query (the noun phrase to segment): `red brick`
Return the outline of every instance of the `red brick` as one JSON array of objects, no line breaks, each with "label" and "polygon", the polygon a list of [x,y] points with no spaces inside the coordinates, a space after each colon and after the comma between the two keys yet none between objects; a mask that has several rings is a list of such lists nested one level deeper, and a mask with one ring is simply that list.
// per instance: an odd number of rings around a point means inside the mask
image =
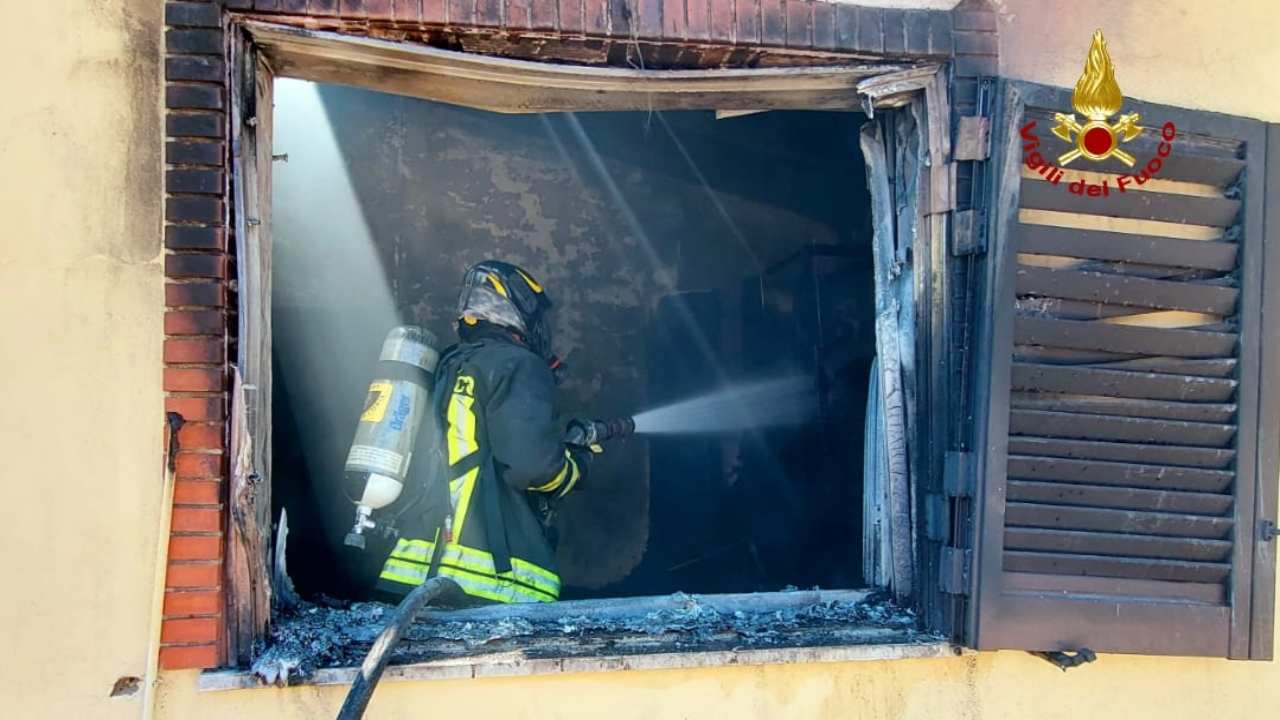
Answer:
[{"label": "red brick", "polygon": [[299,14],[307,14],[308,6],[307,0],[279,0],[278,4],[278,8],[281,12]]},{"label": "red brick", "polygon": [[177,412],[186,422],[197,421],[220,421],[225,419],[224,400],[221,396],[180,397],[170,396],[165,398],[165,406],[166,412]]},{"label": "red brick", "polygon": [[219,663],[217,645],[210,644],[195,646],[174,646],[162,647],[159,652],[159,663],[161,668],[166,670],[189,669],[202,669],[216,667]]},{"label": "red brick", "polygon": [[224,311],[220,310],[171,310],[165,313],[164,326],[165,333],[169,335],[221,335],[225,332],[226,318]]},{"label": "red brick", "polygon": [[423,0],[394,0],[394,6],[393,11],[394,19],[399,22],[419,22],[423,20],[422,9],[422,4]]},{"label": "red brick", "polygon": [[186,392],[219,391],[224,389],[225,371],[221,368],[164,368],[164,390],[174,392]]},{"label": "red brick", "polygon": [[165,9],[165,16],[166,24],[170,26],[193,26],[216,27],[220,24],[220,9],[216,4],[205,2],[167,2]]},{"label": "red brick", "polygon": [[474,4],[475,8],[475,26],[494,27],[500,26],[502,19],[502,0],[475,0]]},{"label": "red brick", "polygon": [[709,34],[709,3],[714,0],[685,0],[687,15],[687,31],[689,39],[706,39]]},{"label": "red brick", "polygon": [[220,338],[170,338],[165,340],[163,357],[166,363],[216,363],[221,362],[225,354],[224,341]]},{"label": "red brick", "polygon": [[221,86],[206,84],[171,83],[166,86],[166,107],[174,109],[223,110],[224,102]]},{"label": "red brick", "polygon": [[710,39],[719,42],[732,42],[734,38],[734,3],[723,0],[711,0],[710,5]]},{"label": "red brick", "polygon": [[609,30],[609,10],[607,0],[583,0],[584,13],[583,26],[585,34],[598,35],[606,35]]},{"label": "red brick", "polygon": [[166,582],[166,588],[211,588],[218,587],[221,570],[221,564],[217,562],[177,562],[169,564]]},{"label": "red brick", "polygon": [[759,24],[760,12],[758,0],[737,0],[735,7],[736,31],[736,41],[740,44],[754,44],[759,42]]},{"label": "red brick", "polygon": [[787,45],[791,47],[808,48],[812,46],[811,26],[812,22],[812,3],[807,0],[790,0],[786,3],[787,23]]},{"label": "red brick", "polygon": [[505,4],[505,26],[510,29],[517,30],[526,30],[532,27],[531,7],[530,9],[531,0],[504,0]]},{"label": "red brick", "polygon": [[167,617],[218,614],[221,610],[221,595],[219,591],[167,591],[165,596],[163,613]]},{"label": "red brick", "polygon": [[173,137],[195,137],[220,138],[224,136],[226,119],[224,114],[219,112],[169,112],[166,116],[166,134]]},{"label": "red brick", "polygon": [[[176,454],[175,473],[180,478],[222,478],[222,455],[215,453],[203,453],[180,451]],[[212,530],[218,530],[217,526],[210,528],[183,528],[196,531],[205,529]]]},{"label": "red brick", "polygon": [[178,507],[173,510],[171,525],[171,532],[219,532],[221,527],[221,509],[216,507]]},{"label": "red brick", "polygon": [[[213,452],[179,451],[175,456],[175,473],[178,478],[194,478],[219,479],[223,477],[223,457],[221,453]],[[200,528],[189,528],[197,531]]]},{"label": "red brick", "polygon": [[683,40],[685,34],[688,30],[688,25],[685,21],[684,14],[684,0],[662,0],[662,36],[670,40]]},{"label": "red brick", "polygon": [[183,478],[176,481],[173,500],[174,504],[193,505],[217,505],[221,500],[221,479],[195,479]]},{"label": "red brick", "polygon": [[212,224],[220,224],[224,218],[224,206],[220,197],[181,196],[180,197],[169,197],[166,201],[165,219],[172,222],[186,222]]},{"label": "red brick", "polygon": [[165,229],[165,246],[172,250],[211,250],[224,251],[226,247],[226,239],[224,230],[220,227],[195,225],[167,225]]},{"label": "red brick", "polygon": [[584,31],[583,0],[559,0],[559,14],[562,33],[579,33]]},{"label": "red brick", "polygon": [[393,15],[392,0],[365,0],[364,4],[366,9],[367,16],[372,19],[392,19]]},{"label": "red brick", "polygon": [[169,560],[222,560],[222,535],[175,535],[169,539]]},{"label": "red brick", "polygon": [[422,0],[422,15],[424,23],[438,24],[442,25],[447,22],[447,10],[448,0]]},{"label": "red brick", "polygon": [[530,0],[530,24],[533,29],[542,29],[551,30],[556,28],[557,20],[558,4],[557,0]]},{"label": "red brick", "polygon": [[168,254],[165,258],[165,272],[167,277],[174,278],[225,278],[227,270],[227,263],[226,256],[220,253],[183,253],[181,254]]},{"label": "red brick", "polygon": [[216,641],[218,637],[218,624],[215,618],[185,618],[183,619],[167,619],[162,622],[161,643],[198,643]]},{"label": "red brick", "polygon": [[662,38],[662,0],[639,0],[632,5],[637,15],[633,24],[636,29],[637,38],[656,39]]},{"label": "red brick", "polygon": [[223,437],[223,425],[219,423],[185,423],[179,433],[179,444],[182,449],[208,449],[219,450],[224,448]]},{"label": "red brick", "polygon": [[470,25],[474,24],[474,0],[447,0],[448,23],[456,25]]},{"label": "red brick", "polygon": [[166,304],[171,307],[182,306],[195,306],[222,307],[226,305],[226,289],[222,282],[209,282],[166,283]]},{"label": "red brick", "polygon": [[[813,7],[814,15],[814,47],[824,49],[836,49],[836,6],[828,2],[819,1],[814,3]],[[927,33],[926,35],[926,47],[927,45]]]},{"label": "red brick", "polygon": [[339,7],[338,14],[343,17],[365,17],[366,13],[366,0],[339,0]]},{"label": "red brick", "polygon": [[761,40],[762,44],[780,46],[785,44],[786,38],[786,19],[784,9],[783,0],[760,0],[761,16]]}]

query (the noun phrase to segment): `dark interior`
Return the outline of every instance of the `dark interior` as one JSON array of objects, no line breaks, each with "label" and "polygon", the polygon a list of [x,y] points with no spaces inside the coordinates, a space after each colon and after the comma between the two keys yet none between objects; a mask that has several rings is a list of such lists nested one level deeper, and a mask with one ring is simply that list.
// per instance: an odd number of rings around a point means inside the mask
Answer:
[{"label": "dark interior", "polygon": [[803,374],[812,378],[820,399],[818,418],[801,426],[713,435],[636,437],[608,447],[594,464],[587,485],[565,502],[559,517],[559,559],[565,598],[860,586],[863,421],[868,370],[874,351],[869,204],[856,113],[771,112],[720,120],[711,112],[503,115],[342,87],[281,81],[276,94],[275,151],[291,158],[275,165],[273,288],[273,498],[289,515],[288,569],[303,595],[359,596],[357,579],[382,560],[342,547],[354,513],[342,490],[342,466],[382,338],[394,323],[420,324],[450,343],[456,287],[466,266],[492,256],[524,266],[544,284],[555,303],[555,347],[569,367],[560,391],[564,413],[602,417],[629,414],[747,380]]}]

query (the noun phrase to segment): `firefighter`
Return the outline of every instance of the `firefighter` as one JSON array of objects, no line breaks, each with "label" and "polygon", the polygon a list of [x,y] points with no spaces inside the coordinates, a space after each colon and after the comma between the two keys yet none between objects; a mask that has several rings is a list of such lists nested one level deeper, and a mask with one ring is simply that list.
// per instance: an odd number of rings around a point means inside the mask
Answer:
[{"label": "firefighter", "polygon": [[396,599],[436,574],[453,579],[466,595],[463,604],[555,601],[560,593],[560,580],[555,567],[552,521],[556,504],[582,482],[591,452],[565,443],[563,431],[556,422],[554,372],[560,364],[550,350],[549,311],[552,305],[541,285],[529,273],[509,263],[490,260],[474,265],[465,275],[458,303],[457,328],[460,342],[445,352],[436,369],[433,403],[434,425],[442,435],[437,461],[417,464],[428,469],[418,481],[424,489],[423,511],[406,522],[377,580],[378,593]]}]

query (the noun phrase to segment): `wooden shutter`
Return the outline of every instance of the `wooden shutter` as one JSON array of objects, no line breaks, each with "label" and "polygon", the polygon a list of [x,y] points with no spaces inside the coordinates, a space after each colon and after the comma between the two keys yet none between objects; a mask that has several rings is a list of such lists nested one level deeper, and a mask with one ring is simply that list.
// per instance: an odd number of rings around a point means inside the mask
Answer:
[{"label": "wooden shutter", "polygon": [[[1122,147],[1138,159],[1133,170],[1113,158],[1096,164],[1082,157],[1068,164],[1058,185],[1027,169],[1020,130],[1034,120],[1040,155],[1052,164],[1072,146],[1053,136],[1054,114],[1072,112],[1069,90],[1004,81],[997,86],[990,158],[985,287],[979,294],[975,348],[974,532],[969,561],[967,640],[977,648],[1099,651],[1270,658],[1274,601],[1274,541],[1267,541],[1266,522],[1275,520],[1277,375],[1275,278],[1280,274],[1280,234],[1272,223],[1270,253],[1265,242],[1267,126],[1262,122],[1126,100],[1123,112],[1139,112],[1146,131]],[[1153,181],[1118,192],[1114,173],[1132,174],[1159,154],[1161,126],[1173,122],[1177,134]],[[1072,194],[1069,183],[1083,176],[1091,182],[1110,180],[1106,197]]]}]

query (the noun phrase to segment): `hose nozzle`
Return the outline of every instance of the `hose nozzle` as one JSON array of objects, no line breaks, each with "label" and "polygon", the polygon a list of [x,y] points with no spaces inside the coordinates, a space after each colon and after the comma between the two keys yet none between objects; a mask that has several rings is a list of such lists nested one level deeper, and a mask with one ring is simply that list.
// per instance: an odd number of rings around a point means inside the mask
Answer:
[{"label": "hose nozzle", "polygon": [[633,434],[635,430],[635,423],[632,417],[627,416],[605,420],[572,420],[567,429],[565,440],[567,444],[583,447],[597,445],[612,439],[623,437]]}]

